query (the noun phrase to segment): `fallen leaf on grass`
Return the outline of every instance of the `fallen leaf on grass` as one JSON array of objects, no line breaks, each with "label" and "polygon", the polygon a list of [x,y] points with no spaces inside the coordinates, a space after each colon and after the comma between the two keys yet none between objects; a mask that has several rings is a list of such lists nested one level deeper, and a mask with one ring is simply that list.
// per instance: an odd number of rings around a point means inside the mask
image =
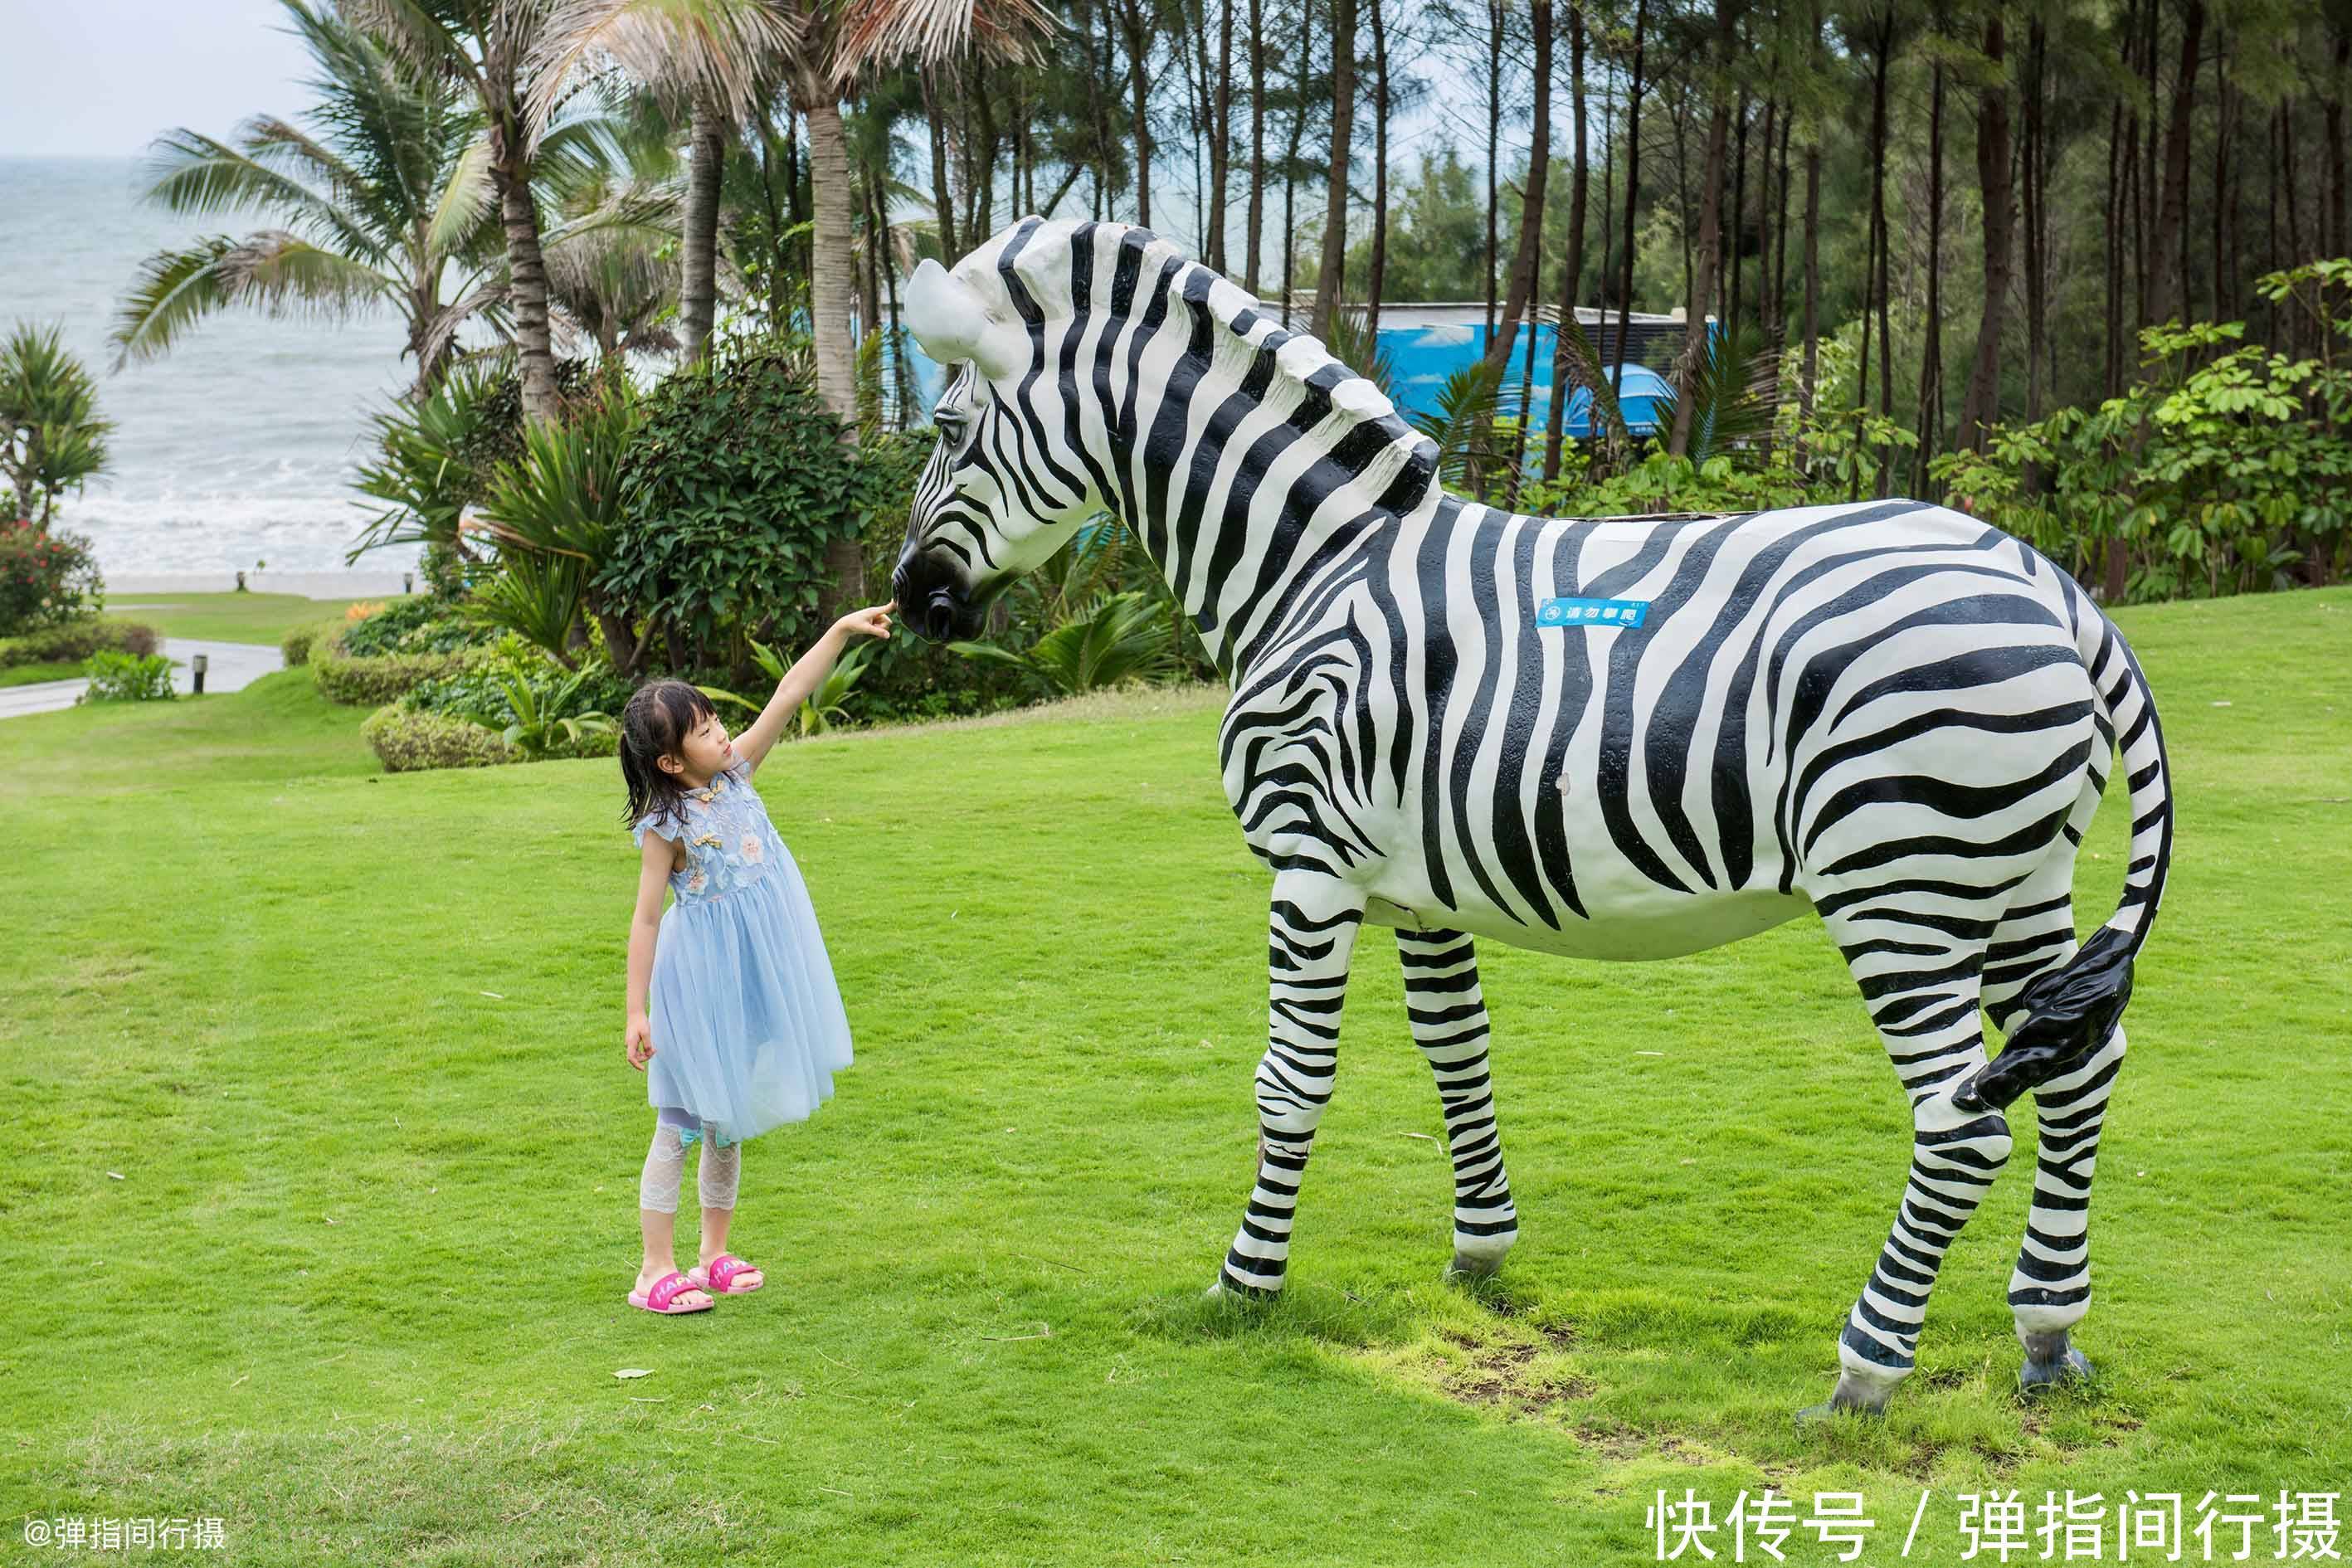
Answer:
[{"label": "fallen leaf on grass", "polygon": [[127,1180],[121,1173],[110,1171],[105,1173],[108,1177],[118,1181]]},{"label": "fallen leaf on grass", "polygon": [[635,1379],[651,1375],[652,1369],[619,1369],[614,1374],[616,1379]]}]

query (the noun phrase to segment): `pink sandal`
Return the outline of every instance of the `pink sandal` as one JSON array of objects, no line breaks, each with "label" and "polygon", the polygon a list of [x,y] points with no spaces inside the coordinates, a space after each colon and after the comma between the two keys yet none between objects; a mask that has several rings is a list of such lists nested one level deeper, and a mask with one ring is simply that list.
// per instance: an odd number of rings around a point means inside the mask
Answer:
[{"label": "pink sandal", "polygon": [[630,1305],[662,1315],[677,1315],[711,1310],[716,1303],[709,1299],[692,1304],[679,1304],[677,1299],[690,1290],[708,1294],[700,1284],[685,1274],[673,1270],[644,1291],[632,1290],[626,1297]]},{"label": "pink sandal", "polygon": [[[720,1253],[707,1266],[698,1266],[686,1276],[692,1285],[718,1294],[747,1293],[760,1289],[764,1282],[763,1273],[760,1269],[730,1253]],[[737,1283],[748,1276],[749,1283]]]}]

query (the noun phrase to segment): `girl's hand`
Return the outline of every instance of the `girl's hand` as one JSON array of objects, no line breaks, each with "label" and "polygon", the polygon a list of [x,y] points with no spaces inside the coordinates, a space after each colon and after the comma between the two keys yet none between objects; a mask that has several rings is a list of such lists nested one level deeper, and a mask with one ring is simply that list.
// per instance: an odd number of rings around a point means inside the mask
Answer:
[{"label": "girl's hand", "polygon": [[887,639],[890,635],[889,615],[896,610],[895,600],[886,605],[855,611],[839,618],[833,629],[843,633],[845,637],[864,636]]},{"label": "girl's hand", "polygon": [[639,1015],[629,1017],[625,1037],[626,1053],[632,1065],[639,1070],[645,1070],[647,1061],[655,1053],[648,1019],[644,1016]]}]

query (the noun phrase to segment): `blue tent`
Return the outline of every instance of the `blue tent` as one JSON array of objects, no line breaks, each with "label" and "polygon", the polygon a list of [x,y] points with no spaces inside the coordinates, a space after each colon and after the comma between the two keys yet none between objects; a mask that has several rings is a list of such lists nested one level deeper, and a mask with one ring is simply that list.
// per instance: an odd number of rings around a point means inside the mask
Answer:
[{"label": "blue tent", "polygon": [[[1673,390],[1664,376],[1645,366],[1625,363],[1612,371],[1612,384],[1617,388],[1620,409],[1631,433],[1638,437],[1655,432],[1671,415]],[[1591,391],[1580,386],[1573,388],[1563,416],[1563,429],[1571,438],[1589,439],[1600,433],[1594,426]]]},{"label": "blue tent", "polygon": [[[1379,337],[1392,369],[1393,400],[1402,415],[1435,413],[1440,394],[1450,374],[1482,359],[1486,337],[1482,305],[1405,305],[1388,308]],[[1510,384],[1515,394],[1523,366],[1528,376],[1528,416],[1534,430],[1545,426],[1551,392],[1555,329],[1547,322],[1526,329],[1515,346]],[[1660,429],[1671,400],[1670,385],[1659,373],[1641,363],[1626,363],[1620,403],[1632,433],[1639,438]],[[908,351],[919,409],[928,411],[946,387],[944,372],[908,340]],[[1643,353],[1654,336],[1665,335],[1677,348],[1684,327],[1678,320],[1636,314],[1630,328],[1634,353]],[[1572,389],[1563,426],[1570,438],[1590,439],[1594,436],[1589,390]],[[1605,326],[1596,311],[1585,327],[1589,335],[1600,336]],[[1604,329],[1613,338],[1619,327],[1612,315]],[[1529,333],[1534,339],[1532,363],[1528,364]],[[1391,325],[1390,313],[1404,320]]]}]

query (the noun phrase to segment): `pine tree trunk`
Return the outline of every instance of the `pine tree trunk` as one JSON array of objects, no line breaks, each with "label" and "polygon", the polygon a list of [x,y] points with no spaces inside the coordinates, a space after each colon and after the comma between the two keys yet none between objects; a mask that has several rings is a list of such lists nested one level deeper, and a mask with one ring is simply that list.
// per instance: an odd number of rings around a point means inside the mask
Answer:
[{"label": "pine tree trunk", "polygon": [[1998,420],[2001,329],[2008,312],[2008,294],[2012,280],[2015,208],[2012,186],[2009,94],[2002,20],[1997,10],[1985,24],[1984,53],[1995,74],[1979,94],[1977,159],[1981,205],[1984,283],[1982,310],[1973,367],[1965,397],[1957,444],[1962,449],[1982,451],[1987,430]]},{"label": "pine tree trunk", "polygon": [[1502,115],[1501,95],[1501,57],[1505,15],[1503,0],[1489,0],[1489,110],[1486,152],[1486,207],[1483,262],[1485,323],[1489,342],[1497,326],[1496,283],[1498,258],[1497,223],[1498,214],[1499,127]]},{"label": "pine tree trunk", "polygon": [[705,90],[696,90],[692,100],[689,123],[689,166],[682,219],[679,310],[686,358],[690,362],[702,357],[712,331],[715,314],[717,238],[720,181],[725,148],[725,121]]},{"label": "pine tree trunk", "polygon": [[1718,224],[1717,277],[1725,281],[1722,317],[1727,325],[1738,320],[1741,316],[1743,275],[1742,254],[1746,217],[1748,104],[1745,89],[1741,89],[1733,119],[1732,188],[1728,221]]},{"label": "pine tree trunk", "polygon": [[[1872,152],[1874,177],[1874,221],[1877,236],[1875,290],[1880,349],[1879,371],[1881,415],[1891,419],[1893,384],[1891,333],[1891,244],[1885,201],[1885,176],[1890,128],[1887,103],[1895,22],[1891,5],[1882,22],[1876,52]],[[1875,493],[1883,499],[1889,493],[1892,479],[1892,447],[1881,451]]]},{"label": "pine tree trunk", "polygon": [[1646,0],[1636,0],[1627,116],[1627,174],[1623,189],[1622,272],[1620,279],[1620,321],[1615,360],[1610,367],[1613,393],[1622,398],[1623,380],[1622,371],[1629,335],[1634,257],[1635,214],[1639,189],[1640,107],[1643,80],[1646,11]]},{"label": "pine tree trunk", "polygon": [[1384,12],[1386,0],[1368,0],[1374,44],[1375,87],[1374,91],[1374,225],[1366,288],[1366,342],[1376,346],[1385,276],[1389,224],[1388,203],[1388,134],[1390,113],[1390,87]]},{"label": "pine tree trunk", "polygon": [[1318,283],[1309,331],[1316,338],[1328,340],[1332,316],[1339,304],[1344,276],[1347,213],[1353,104],[1356,0],[1333,0],[1333,36],[1330,47],[1333,68],[1332,105],[1326,211]]},{"label": "pine tree trunk", "polygon": [[1297,88],[1284,162],[1284,219],[1281,304],[1284,327],[1290,327],[1297,235],[1295,203],[1297,166],[1307,117],[1307,88],[1313,55],[1312,36],[1314,11],[1311,3],[1304,7],[1302,24],[1303,37],[1295,79]]},{"label": "pine tree trunk", "polygon": [[1552,48],[1552,0],[1532,0],[1531,21],[1535,33],[1531,137],[1528,171],[1507,291],[1497,328],[1488,340],[1486,358],[1496,365],[1507,363],[1515,347],[1517,328],[1532,304],[1536,288],[1550,159],[1550,118]]},{"label": "pine tree trunk", "polygon": [[1132,104],[1131,145],[1135,163],[1139,226],[1150,227],[1150,164],[1154,151],[1148,119],[1149,79],[1147,68],[1150,37],[1139,0],[1126,0],[1122,15],[1131,67]]},{"label": "pine tree trunk", "polygon": [[1945,98],[1945,72],[1940,58],[1932,66],[1927,205],[1928,234],[1923,351],[1917,397],[1917,445],[1914,451],[1912,493],[1925,494],[1928,465],[1934,455],[1941,423],[1941,350],[1940,283],[1943,202],[1943,120]]},{"label": "pine tree trunk", "polygon": [[2164,140],[2164,164],[2161,202],[2152,246],[2154,276],[2151,320],[2160,322],[2183,316],[2188,309],[2184,246],[2195,94],[2205,9],[2202,0],[2188,0],[2184,7],[2179,70],[2171,103],[2171,119]]},{"label": "pine tree trunk", "polygon": [[1822,149],[1816,131],[1815,138],[1807,147],[1805,160],[1806,191],[1803,213],[1802,260],[1804,285],[1801,316],[1802,353],[1800,399],[1801,419],[1809,425],[1813,417],[1818,375],[1820,270],[1819,266],[1819,216]]},{"label": "pine tree trunk", "polygon": [[1219,58],[1210,134],[1210,206],[1206,252],[1209,266],[1222,276],[1228,272],[1226,195],[1229,174],[1232,108],[1232,48],[1234,26],[1233,0],[1219,0],[1220,27]]},{"label": "pine tree trunk", "polygon": [[1581,4],[1570,4],[1570,26],[1573,155],[1566,251],[1563,258],[1550,396],[1548,406],[1546,447],[1542,476],[1547,484],[1558,479],[1563,453],[1565,408],[1570,393],[1571,363],[1568,351],[1568,330],[1574,321],[1580,288],[1589,193],[1588,111],[1585,86],[1585,40]]},{"label": "pine tree trunk", "polygon": [[[1677,366],[1674,422],[1667,449],[1675,456],[1686,456],[1697,410],[1698,387],[1708,353],[1708,314],[1718,282],[1717,268],[1722,215],[1721,193],[1730,110],[1729,102],[1718,95],[1711,105],[1703,168],[1695,276],[1686,310],[1685,338]],[[1727,37],[1719,41],[1724,63],[1728,64],[1727,22],[1721,30]],[[1730,6],[1718,9],[1718,17],[1733,16]]]},{"label": "pine tree trunk", "polygon": [[1259,296],[1265,174],[1264,144],[1265,98],[1265,55],[1262,22],[1262,0],[1250,0],[1250,73],[1251,164],[1248,186],[1244,289],[1254,297]]},{"label": "pine tree trunk", "polygon": [[2024,107],[2026,276],[2028,357],[2027,419],[2037,423],[2043,416],[2046,385],[2048,227],[2046,212],[2048,161],[2045,118],[2046,68],[2046,26],[2038,15],[2030,22],[2028,77]]},{"label": "pine tree trunk", "polygon": [[2347,121],[2345,98],[2347,67],[2352,67],[2352,26],[2338,22],[2335,26],[2336,42],[2325,107],[2325,121],[2327,186],[2321,210],[2325,220],[2324,253],[2327,258],[2339,258],[2352,248],[2347,235]]}]

